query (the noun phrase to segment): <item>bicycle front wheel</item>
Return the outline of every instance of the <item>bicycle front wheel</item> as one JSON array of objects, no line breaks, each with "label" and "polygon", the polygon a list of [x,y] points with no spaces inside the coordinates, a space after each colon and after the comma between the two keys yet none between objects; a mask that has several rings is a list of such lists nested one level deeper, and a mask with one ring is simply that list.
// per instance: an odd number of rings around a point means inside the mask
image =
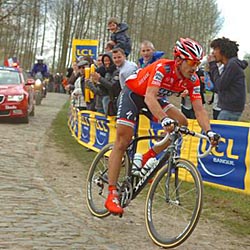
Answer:
[{"label": "bicycle front wheel", "polygon": [[[88,208],[93,215],[97,217],[102,218],[108,216],[110,213],[104,206],[108,193],[108,160],[111,152],[113,148],[113,144],[108,144],[97,154],[92,163],[88,173],[87,180],[87,187],[86,191],[87,203]],[[122,161],[120,174],[118,181],[118,186],[128,174],[129,164],[129,158],[126,152]]]},{"label": "bicycle front wheel", "polygon": [[196,167],[189,161],[182,159],[178,159],[174,164],[171,170],[171,176],[169,176],[168,171],[169,166],[168,165],[162,168],[157,174],[149,190],[146,201],[145,212],[146,227],[150,237],[156,244],[164,248],[172,248],[177,246],[184,242],[190,235],[194,229],[199,219],[202,208],[203,196],[203,186],[200,174]]}]

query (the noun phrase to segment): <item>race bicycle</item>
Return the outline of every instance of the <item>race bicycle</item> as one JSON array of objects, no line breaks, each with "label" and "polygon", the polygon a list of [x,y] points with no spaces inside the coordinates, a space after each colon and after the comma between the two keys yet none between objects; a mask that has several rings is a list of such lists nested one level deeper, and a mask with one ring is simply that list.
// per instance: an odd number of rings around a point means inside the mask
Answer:
[{"label": "race bicycle", "polygon": [[[153,177],[153,179],[147,194],[145,206],[145,219],[147,232],[154,243],[164,248],[170,248],[178,246],[182,243],[191,235],[197,224],[201,213],[203,200],[203,185],[200,173],[193,163],[188,160],[180,158],[178,153],[180,145],[184,135],[189,135],[208,141],[205,152],[197,156],[201,158],[208,155],[212,147],[207,136],[190,130],[186,127],[181,127],[174,123],[174,130],[170,134],[165,136],[151,135],[138,137],[136,133],[124,155],[121,165],[121,171],[117,185],[121,205],[123,208],[128,206],[131,200],[135,199]],[[87,205],[92,215],[102,218],[111,214],[104,206],[105,201],[108,194],[108,159],[114,144],[108,144],[97,154],[92,163],[87,176]],[[161,153],[158,163],[152,167],[144,177],[140,178],[132,174],[132,166],[138,143],[143,140],[156,140],[159,145],[165,144],[169,139],[170,143],[167,149]]]}]

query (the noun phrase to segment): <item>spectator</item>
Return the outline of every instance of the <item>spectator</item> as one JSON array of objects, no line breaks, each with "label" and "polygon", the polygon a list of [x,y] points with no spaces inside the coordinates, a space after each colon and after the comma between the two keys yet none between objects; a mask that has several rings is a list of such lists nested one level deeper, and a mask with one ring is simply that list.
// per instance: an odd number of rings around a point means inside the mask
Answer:
[{"label": "spectator", "polygon": [[[218,119],[218,116],[221,110],[221,109],[218,105],[218,96],[217,91],[215,87],[212,88],[214,89],[211,89],[212,93],[212,97],[211,98],[208,102],[208,105],[212,105],[213,115],[213,119],[216,120]],[[224,65],[219,63],[216,65],[218,65],[219,73],[221,74],[222,70],[223,72]],[[208,73],[206,81],[211,81],[209,72],[206,72]],[[212,83],[213,87],[215,85]],[[207,70],[209,71],[209,69]]]},{"label": "spectator", "polygon": [[53,74],[49,74],[48,90],[48,92],[54,92],[54,78]]},{"label": "spectator", "polygon": [[124,50],[126,57],[130,54],[131,50],[131,42],[130,38],[127,34],[128,26],[126,23],[119,23],[117,18],[113,17],[108,20],[108,29],[111,33],[111,40],[115,43],[114,48],[121,48]]},{"label": "spectator", "polygon": [[97,59],[95,64],[97,68],[101,67],[103,65],[102,60],[102,58],[103,54],[102,53],[98,55]]},{"label": "spectator", "polygon": [[[96,99],[96,108],[97,112],[103,113],[107,115],[113,116],[116,115],[117,111],[117,100],[121,90],[119,80],[119,69],[116,69],[113,73],[109,82],[106,79],[102,79],[102,85],[100,82],[96,82],[96,84],[92,82],[88,82],[89,88],[95,93]],[[105,113],[102,103],[103,88],[105,85],[106,90],[108,90],[109,98],[109,102]]]},{"label": "spectator", "polygon": [[89,62],[85,60],[81,60],[77,65],[79,70],[79,76],[75,82],[75,87],[71,95],[73,101],[73,105],[79,109],[81,110],[86,109],[86,105],[84,100],[85,90],[85,67],[87,67],[89,66]]},{"label": "spectator", "polygon": [[67,77],[62,74],[62,93],[66,93],[66,87],[68,84],[68,82]]},{"label": "spectator", "polygon": [[102,61],[103,65],[99,68],[98,68],[96,72],[92,74],[92,78],[95,82],[99,82],[98,88],[99,88],[98,94],[102,96],[102,103],[104,112],[107,116],[109,104],[111,100],[111,86],[110,82],[114,76],[113,75],[116,70],[116,67],[112,59],[112,53],[107,53],[102,56]]},{"label": "spectator", "polygon": [[[85,101],[87,109],[87,110],[96,111],[95,108],[95,98],[94,94],[88,87],[88,85],[85,86],[84,95]],[[88,65],[85,66],[85,81],[87,77],[87,81],[88,80],[90,76],[90,68],[93,63],[94,65],[94,61],[93,58],[89,55],[85,55],[80,57],[80,61],[82,61],[83,60],[88,62]],[[87,74],[86,75],[86,71],[87,69],[89,73]]]},{"label": "spectator", "polygon": [[89,61],[88,62],[90,67],[91,64],[94,64],[94,59],[89,55],[83,55],[85,56],[81,56],[79,59],[79,62],[83,60]]},{"label": "spectator", "polygon": [[73,71],[71,75],[69,76],[67,84],[65,87],[65,90],[70,94],[71,94],[75,87],[74,85],[76,80],[80,75],[78,65],[77,67],[77,62],[75,61],[73,62],[72,63],[72,67]]},{"label": "spectator", "polygon": [[112,53],[113,55],[113,60],[115,64],[119,69],[120,70],[119,75],[119,79],[121,87],[122,90],[125,85],[125,82],[126,78],[136,71],[138,68],[136,64],[136,63],[126,60],[126,56],[124,50],[120,48],[116,48],[118,49],[114,49]]},{"label": "spectator", "polygon": [[105,114],[103,107],[102,99],[102,95],[103,93],[101,88],[100,87],[100,83],[95,81],[94,79],[90,79],[86,81],[86,86],[94,93],[95,97],[95,110],[100,113]]},{"label": "spectator", "polygon": [[140,46],[140,52],[141,58],[138,59],[139,63],[138,67],[141,68],[143,68],[148,65],[152,63],[161,58],[164,54],[164,52],[162,51],[155,51],[155,49],[153,43],[149,41],[146,40],[142,42]]},{"label": "spectator", "polygon": [[55,78],[54,76],[55,86],[55,91],[56,93],[60,93],[61,83],[62,85],[62,79],[60,73],[56,73]]},{"label": "spectator", "polygon": [[[246,87],[244,71],[248,64],[245,60],[238,60],[238,44],[234,41],[229,40],[228,38],[223,37],[213,40],[210,45],[213,50],[211,55],[208,58],[210,73],[213,82],[218,92],[218,104],[221,110],[218,116],[218,120],[223,120],[238,121],[244,109],[245,104],[246,100]],[[217,63],[221,63],[224,64],[224,69],[220,76]]]},{"label": "spectator", "polygon": [[105,46],[105,52],[112,52],[113,49],[115,45],[115,43],[111,40],[107,42]]},{"label": "spectator", "polygon": [[66,78],[69,79],[73,72],[73,68],[72,67],[68,67],[70,68],[67,68]]},{"label": "spectator", "polygon": [[[102,92],[100,88],[98,86],[98,82],[94,81],[93,76],[91,75],[89,80],[86,81],[86,85],[94,95],[94,108],[97,112],[102,113],[104,113],[102,102]],[[102,60],[103,54],[104,53],[99,53],[97,59],[95,62],[95,68],[100,68],[103,64]]]}]

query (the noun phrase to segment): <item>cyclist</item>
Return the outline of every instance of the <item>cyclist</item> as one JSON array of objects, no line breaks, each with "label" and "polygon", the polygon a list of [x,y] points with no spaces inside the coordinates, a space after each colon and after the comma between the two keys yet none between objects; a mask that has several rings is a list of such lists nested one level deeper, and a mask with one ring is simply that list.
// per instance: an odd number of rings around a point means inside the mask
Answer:
[{"label": "cyclist", "polygon": [[[120,204],[116,185],[119,175],[122,158],[131,140],[134,133],[134,128],[138,120],[140,110],[146,108],[150,111],[151,119],[156,121],[160,121],[162,126],[166,132],[170,132],[172,128],[174,119],[178,121],[180,125],[188,126],[187,119],[174,105],[170,103],[166,97],[175,93],[180,94],[180,93],[189,94],[199,125],[204,130],[211,141],[212,145],[216,145],[218,143],[215,136],[217,134],[211,130],[209,118],[206,111],[203,107],[200,92],[200,83],[198,77],[195,73],[198,66],[203,56],[203,49],[197,42],[187,38],[185,39],[181,38],[176,43],[174,50],[174,60],[160,59],[146,67],[138,70],[136,73],[128,77],[126,81],[126,85],[120,94],[117,118],[117,124],[116,139],[109,160],[109,171],[108,175],[109,187],[109,193],[106,201],[105,206],[111,213],[120,214],[124,212]],[[166,145],[151,148],[143,157],[143,164],[149,159],[154,157],[168,146]]]}]

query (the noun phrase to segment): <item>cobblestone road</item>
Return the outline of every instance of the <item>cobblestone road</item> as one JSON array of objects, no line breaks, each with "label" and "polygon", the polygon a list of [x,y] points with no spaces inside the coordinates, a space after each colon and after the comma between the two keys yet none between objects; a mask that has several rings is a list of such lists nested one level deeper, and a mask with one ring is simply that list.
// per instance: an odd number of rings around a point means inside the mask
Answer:
[{"label": "cobblestone road", "polygon": [[[113,250],[125,250],[142,249],[151,250],[159,248],[152,243],[146,232],[144,221],[143,202],[135,201],[127,208],[125,216],[121,219],[111,216],[102,220],[92,217],[87,210],[85,202],[85,187],[86,171],[81,164],[69,158],[48,139],[47,132],[53,119],[67,99],[67,95],[50,93],[40,106],[36,106],[36,114],[31,119],[29,124],[16,124],[0,123],[0,133],[1,137],[0,154],[0,249],[19,250],[55,250],[90,250],[94,249]],[[191,237],[178,249],[191,250],[203,249],[207,250],[222,249],[232,250],[239,249],[250,249],[247,239],[238,239],[220,228],[215,224],[202,218],[197,228]]]}]

